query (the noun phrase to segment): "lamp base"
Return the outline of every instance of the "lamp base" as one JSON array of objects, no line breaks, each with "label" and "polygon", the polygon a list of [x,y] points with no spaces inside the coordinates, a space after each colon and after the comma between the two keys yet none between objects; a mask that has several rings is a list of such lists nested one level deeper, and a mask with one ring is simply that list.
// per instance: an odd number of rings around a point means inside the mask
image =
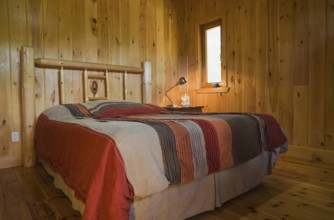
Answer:
[{"label": "lamp base", "polygon": [[166,108],[175,108],[179,106],[177,105],[173,103],[174,104],[167,105]]}]

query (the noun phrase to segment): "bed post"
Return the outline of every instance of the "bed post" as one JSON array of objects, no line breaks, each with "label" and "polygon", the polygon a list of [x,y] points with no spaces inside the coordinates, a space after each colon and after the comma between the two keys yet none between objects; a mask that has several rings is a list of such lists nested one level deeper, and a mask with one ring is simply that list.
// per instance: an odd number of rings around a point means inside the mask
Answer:
[{"label": "bed post", "polygon": [[151,62],[147,61],[144,61],[143,66],[144,70],[143,79],[143,103],[151,103],[152,101],[152,97],[151,80]]},{"label": "bed post", "polygon": [[30,47],[21,47],[21,61],[20,59],[21,66],[21,115],[22,119],[21,128],[22,140],[21,138],[23,157],[23,167],[30,167],[34,166],[36,162],[36,158],[34,148],[34,131],[36,118],[35,109],[35,82],[34,59],[34,49]]}]

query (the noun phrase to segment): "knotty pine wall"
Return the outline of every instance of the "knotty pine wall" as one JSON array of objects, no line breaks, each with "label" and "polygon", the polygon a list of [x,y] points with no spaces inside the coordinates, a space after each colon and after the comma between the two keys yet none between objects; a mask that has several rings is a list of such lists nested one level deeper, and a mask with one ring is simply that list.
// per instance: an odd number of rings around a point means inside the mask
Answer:
[{"label": "knotty pine wall", "polygon": [[[164,105],[169,104],[163,94],[181,76],[188,76],[189,82],[184,86],[178,87],[171,91],[171,96],[179,103],[179,96],[186,91],[190,94],[191,104],[205,105],[205,111],[255,111],[273,114],[284,127],[289,137],[291,146],[290,155],[315,162],[333,160],[334,144],[334,64],[334,0],[200,0],[0,0],[0,168],[21,164],[21,142],[11,143],[11,131],[20,131],[21,122],[20,109],[20,91],[19,50],[21,46],[33,46],[37,57],[54,58],[125,65],[140,66],[144,60],[151,60],[152,66],[153,104]],[[196,94],[194,90],[200,87],[199,25],[220,17],[223,21],[223,66],[229,80],[230,92],[221,94]],[[37,114],[50,106],[58,104],[57,71],[36,69],[36,104]],[[65,71],[66,102],[78,102],[82,100],[82,79],[78,71]],[[117,74],[111,74],[111,99],[121,99],[122,78]],[[134,82],[138,80],[138,76],[130,76],[128,98],[138,102],[140,89]]]},{"label": "knotty pine wall", "polygon": [[[327,162],[333,163],[334,159],[334,35],[334,0],[205,0],[185,0],[185,13],[181,20],[185,28],[185,41],[183,45],[183,61],[188,63],[188,73],[192,82],[190,90],[191,98],[197,105],[204,105],[206,111],[243,112],[263,112],[273,114],[283,126],[289,138],[290,150],[288,155],[310,161],[314,163]],[[220,94],[197,94],[193,91],[200,85],[200,68],[199,25],[216,19],[221,17],[223,21],[223,57],[224,74],[228,74],[229,92]]]},{"label": "knotty pine wall", "polygon": [[[180,1],[162,0],[0,0],[0,151],[0,168],[20,165],[22,160],[22,142],[11,142],[11,131],[20,131],[21,122],[20,109],[20,85],[19,52],[22,46],[34,46],[36,57],[105,63],[117,65],[141,66],[143,61],[148,60],[152,62],[152,81],[153,103],[165,106],[165,98],[163,94],[172,75],[179,77],[178,65],[179,41],[177,32],[181,32],[177,14],[184,11],[179,10]],[[59,103],[57,82],[58,78],[58,70],[36,69],[36,103],[37,115],[45,109]],[[83,98],[82,74],[77,71],[65,71],[65,102],[81,102]],[[111,84],[110,95],[112,99],[122,99],[123,80],[120,74],[111,74],[110,80]],[[130,100],[141,101],[141,86],[135,83],[141,80],[139,76],[129,75],[128,96]]]}]

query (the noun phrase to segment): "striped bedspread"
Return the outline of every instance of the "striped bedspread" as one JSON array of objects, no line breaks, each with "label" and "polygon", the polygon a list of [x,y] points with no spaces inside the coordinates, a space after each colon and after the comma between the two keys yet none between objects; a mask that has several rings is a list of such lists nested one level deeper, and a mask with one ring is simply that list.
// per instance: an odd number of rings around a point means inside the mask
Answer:
[{"label": "striped bedspread", "polygon": [[[68,104],[64,106],[71,111],[73,116],[80,117],[91,117],[101,121],[111,121],[136,122],[143,123],[153,128],[158,136],[162,154],[165,174],[168,180],[171,184],[184,183],[202,177],[211,173],[231,167],[244,162],[257,156],[264,150],[273,149],[285,143],[287,139],[282,133],[278,124],[274,118],[269,115],[262,114],[240,113],[233,113],[227,114],[217,113],[182,115],[176,114],[170,114],[161,108],[151,105],[128,102],[103,102],[100,104],[87,107],[81,104]],[[277,129],[274,134],[267,132],[274,127]],[[234,150],[242,147],[242,150]]]},{"label": "striped bedspread", "polygon": [[[135,195],[144,197],[166,189],[168,185],[188,182],[202,177],[211,173],[232,167],[254,158],[262,152],[266,150],[270,151],[287,143],[287,139],[278,123],[272,116],[265,114],[239,113],[223,113],[177,114],[169,112],[156,106],[122,102],[95,102],[80,104],[69,104],[53,107],[42,114],[37,125],[36,136],[36,147],[38,155],[53,165],[53,169],[65,175],[82,200],[92,201],[88,213],[94,213],[98,207],[90,197],[90,190],[96,191],[96,186],[76,180],[78,178],[93,182],[103,177],[91,175],[92,181],[80,175],[86,175],[82,170],[87,166],[88,173],[111,169],[97,162],[99,157],[104,158],[105,164],[111,164],[115,172],[108,178],[113,184],[101,184],[104,190],[112,190],[111,194],[127,195],[121,203],[123,205]],[[74,174],[80,177],[72,178],[68,171],[72,166],[78,169]],[[106,147],[95,146],[95,139],[100,142],[105,142]],[[117,185],[124,190],[113,191],[109,186]],[[112,201],[112,207],[121,206]],[[85,136],[85,140],[81,142],[79,136]],[[124,188],[124,182],[128,182],[128,186]],[[95,147],[99,149],[97,154]],[[67,155],[66,160],[62,158]],[[72,144],[67,144],[69,140]]]}]

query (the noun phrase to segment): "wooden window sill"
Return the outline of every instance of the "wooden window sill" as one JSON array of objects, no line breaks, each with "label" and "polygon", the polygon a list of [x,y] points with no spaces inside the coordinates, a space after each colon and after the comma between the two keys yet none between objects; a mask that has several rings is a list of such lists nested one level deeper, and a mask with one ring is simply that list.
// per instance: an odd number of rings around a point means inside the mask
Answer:
[{"label": "wooden window sill", "polygon": [[217,93],[225,93],[229,92],[230,88],[228,87],[216,87],[214,88],[200,88],[196,90],[195,90],[197,94],[202,94]]}]

